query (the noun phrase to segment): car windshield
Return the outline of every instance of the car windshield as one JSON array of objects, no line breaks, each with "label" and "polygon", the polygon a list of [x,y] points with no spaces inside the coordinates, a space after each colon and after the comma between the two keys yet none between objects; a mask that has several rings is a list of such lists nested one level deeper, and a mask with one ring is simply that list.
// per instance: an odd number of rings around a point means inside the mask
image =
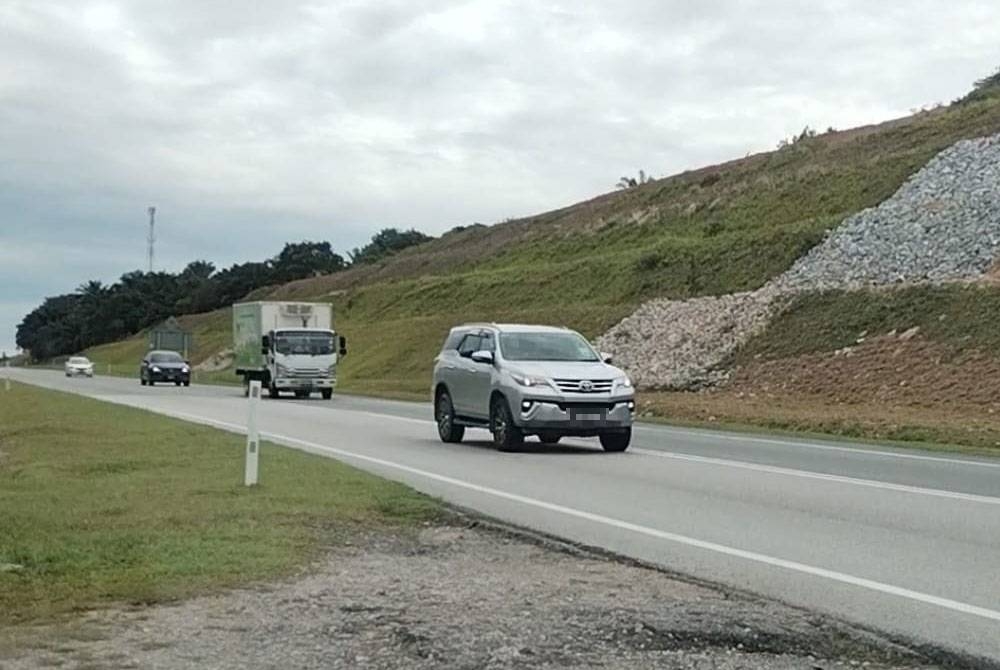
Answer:
[{"label": "car windshield", "polygon": [[596,353],[583,337],[575,333],[567,332],[514,332],[501,334],[499,340],[502,353],[505,359],[517,361],[554,361],[577,362],[596,362],[600,360]]},{"label": "car windshield", "polygon": [[82,357],[71,357],[68,362],[71,364],[89,364],[89,359]]},{"label": "car windshield", "polygon": [[334,353],[334,337],[331,333],[315,332],[290,332],[286,331],[275,335],[275,349],[277,353],[285,355],[328,355]]},{"label": "car windshield", "polygon": [[150,361],[154,363],[179,363],[184,361],[179,354],[172,352],[164,352],[162,353],[155,353],[150,355]]}]

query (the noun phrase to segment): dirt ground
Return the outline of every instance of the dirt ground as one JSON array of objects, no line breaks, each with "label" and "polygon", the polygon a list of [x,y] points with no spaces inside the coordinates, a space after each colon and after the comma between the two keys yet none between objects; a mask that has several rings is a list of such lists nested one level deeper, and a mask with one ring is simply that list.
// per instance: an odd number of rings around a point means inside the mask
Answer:
[{"label": "dirt ground", "polygon": [[168,605],[124,607],[87,613],[74,622],[0,631],[0,667],[10,670],[47,667],[118,670],[126,668],[377,668],[645,668],[736,669],[921,668],[944,667],[925,655],[836,621],[777,604],[674,579],[661,572],[471,524],[455,523],[400,535],[372,535],[332,549],[325,559],[297,578]]},{"label": "dirt ground", "polygon": [[908,337],[901,333],[878,337],[842,350],[753,363],[735,369],[731,382],[721,388],[695,393],[655,393],[644,395],[640,402],[640,411],[686,421],[753,424],[765,427],[823,432],[874,439],[927,441],[989,449],[1000,448],[1000,358],[977,351],[959,353],[921,337],[918,333]]}]

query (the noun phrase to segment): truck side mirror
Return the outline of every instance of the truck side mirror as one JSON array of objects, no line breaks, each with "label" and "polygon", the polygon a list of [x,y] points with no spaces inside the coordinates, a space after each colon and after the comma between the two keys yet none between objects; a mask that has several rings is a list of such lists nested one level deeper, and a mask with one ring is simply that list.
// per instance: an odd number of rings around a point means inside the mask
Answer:
[{"label": "truck side mirror", "polygon": [[261,342],[261,353],[265,355],[269,354],[270,344],[269,338],[267,335],[263,335]]},{"label": "truck side mirror", "polygon": [[339,336],[339,356],[347,356],[347,339],[343,336]]}]

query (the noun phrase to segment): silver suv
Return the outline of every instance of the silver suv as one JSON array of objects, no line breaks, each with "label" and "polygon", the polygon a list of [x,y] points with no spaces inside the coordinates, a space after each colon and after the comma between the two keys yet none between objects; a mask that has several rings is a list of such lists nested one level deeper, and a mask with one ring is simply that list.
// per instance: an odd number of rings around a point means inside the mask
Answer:
[{"label": "silver suv", "polygon": [[598,436],[605,451],[621,452],[629,447],[635,403],[631,382],[623,371],[609,364],[610,358],[600,354],[579,334],[569,329],[524,325],[473,324],[452,328],[435,362],[433,386],[435,417],[441,439],[446,442],[461,442],[466,427],[487,428],[492,432],[495,444],[501,451],[517,451],[522,445],[526,435],[537,435],[542,443],[553,444],[565,436]]}]

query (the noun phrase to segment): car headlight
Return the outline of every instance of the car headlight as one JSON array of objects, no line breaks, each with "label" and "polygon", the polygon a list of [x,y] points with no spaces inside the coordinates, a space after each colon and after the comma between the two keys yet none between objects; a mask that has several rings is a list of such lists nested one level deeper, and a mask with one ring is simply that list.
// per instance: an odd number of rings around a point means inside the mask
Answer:
[{"label": "car headlight", "polygon": [[154,372],[159,372],[162,370],[157,366],[152,366],[151,370]]},{"label": "car headlight", "polygon": [[615,380],[614,384],[615,388],[630,389],[632,388],[631,380],[627,377],[622,377]]},{"label": "car headlight", "polygon": [[551,385],[547,379],[540,377],[528,375],[523,375],[511,372],[510,375],[513,380],[519,385],[527,387],[551,387]]}]

